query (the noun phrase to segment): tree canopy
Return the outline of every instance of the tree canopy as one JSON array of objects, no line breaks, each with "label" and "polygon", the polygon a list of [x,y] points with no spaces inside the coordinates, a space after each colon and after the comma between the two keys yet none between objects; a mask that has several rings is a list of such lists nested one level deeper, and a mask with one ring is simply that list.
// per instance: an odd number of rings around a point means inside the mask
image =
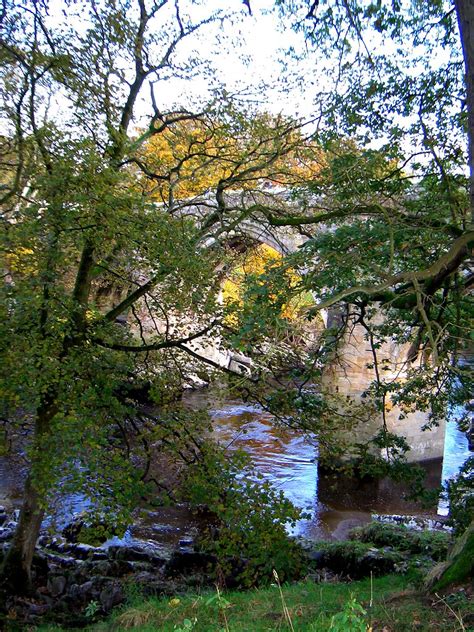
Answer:
[{"label": "tree canopy", "polygon": [[[317,114],[307,126],[292,117],[266,115],[238,104],[222,90],[192,110],[178,106],[166,109],[159,98],[172,78],[212,77],[212,70],[187,43],[214,24],[230,25],[231,17],[203,2],[94,1],[53,6],[45,2],[5,2],[2,11],[1,63],[2,119],[1,157],[2,241],[7,254],[2,292],[2,386],[12,437],[26,418],[31,430],[26,439],[29,468],[20,523],[3,568],[18,587],[29,580],[32,555],[43,516],[58,481],[100,497],[118,521],[144,491],[146,479],[127,457],[127,446],[113,439],[112,428],[123,429],[136,412],[127,389],[136,377],[149,382],[156,402],[164,407],[173,399],[189,358],[220,368],[193,344],[214,335],[221,344],[223,310],[217,299],[226,265],[235,257],[226,246],[244,220],[268,227],[287,227],[308,239],[303,247],[260,275],[247,289],[248,308],[232,341],[248,351],[267,337],[288,289],[292,295],[312,293],[314,305],[304,307],[309,320],[325,307],[342,306],[344,324],[363,324],[374,352],[387,337],[410,345],[406,382],[385,382],[376,365],[375,402],[383,408],[390,390],[401,403],[432,407],[434,422],[442,413],[442,399],[451,402],[470,377],[454,361],[468,346],[472,318],[470,257],[473,243],[474,173],[472,162],[474,131],[473,53],[469,30],[471,3],[459,0],[454,9],[444,3],[357,2],[276,3],[283,20],[288,20],[319,53],[327,87],[319,88]],[[331,330],[297,386],[317,378],[339,335]],[[326,418],[318,398],[308,397],[301,418]],[[143,93],[147,92],[149,116],[139,115]],[[375,306],[386,315],[382,323],[372,318]],[[286,406],[279,391],[269,405]],[[288,284],[289,269],[297,280]],[[195,425],[203,433],[202,418]]]},{"label": "tree canopy", "polygon": [[[156,402],[163,405],[172,398],[182,372],[183,354],[194,353],[185,345],[216,328],[219,318],[215,286],[218,249],[206,245],[213,231],[215,244],[223,227],[222,195],[225,188],[268,175],[271,164],[294,145],[287,137],[297,129],[292,121],[268,120],[261,143],[242,132],[234,167],[222,169],[225,157],[215,150],[191,169],[218,173],[217,192],[204,218],[177,212],[172,198],[156,204],[146,181],[168,183],[168,193],[178,180],[189,180],[189,173],[181,174],[182,163],[192,162],[193,141],[180,153],[176,146],[164,165],[145,165],[143,152],[155,139],[199,128],[227,106],[216,101],[198,112],[177,109],[162,111],[155,91],[167,77],[197,73],[197,59],[182,60],[178,55],[179,44],[222,17],[220,11],[206,12],[204,7],[139,2],[93,2],[80,5],[65,3],[60,9],[44,3],[9,4],[2,17],[3,163],[2,199],[4,248],[7,253],[6,274],[2,290],[3,392],[11,439],[25,418],[33,430],[25,440],[30,466],[20,524],[4,570],[16,586],[27,585],[38,530],[56,484],[85,489],[89,497],[103,498],[110,514],[120,521],[123,508],[131,508],[143,492],[142,473],[126,457],[127,447],[111,438],[114,424],[120,428],[131,415],[130,401],[122,392],[134,375],[152,381]],[[150,88],[152,111],[145,130],[137,131],[133,122],[141,89]],[[128,314],[138,338],[116,320]],[[210,184],[195,182],[193,192],[205,193]],[[142,334],[145,320],[152,330],[146,341]],[[148,353],[162,351],[152,362]]]}]

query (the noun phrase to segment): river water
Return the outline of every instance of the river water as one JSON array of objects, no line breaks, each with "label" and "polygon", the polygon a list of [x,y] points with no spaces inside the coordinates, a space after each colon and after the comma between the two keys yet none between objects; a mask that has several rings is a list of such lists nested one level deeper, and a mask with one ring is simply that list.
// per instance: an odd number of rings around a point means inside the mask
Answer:
[{"label": "river water", "polygon": [[[207,391],[197,391],[185,394],[183,405],[193,409],[210,407],[216,439],[230,449],[242,448],[249,454],[258,471],[299,508],[311,514],[311,519],[299,521],[295,533],[310,539],[343,539],[351,528],[369,522],[373,513],[393,514],[412,513],[435,517],[437,513],[447,514],[447,505],[442,502],[439,507],[421,511],[419,506],[403,500],[403,488],[388,481],[375,482],[343,479],[318,472],[316,446],[296,432],[274,427],[270,415],[257,406],[237,400],[212,398]],[[423,464],[426,470],[428,484],[435,487],[456,473],[471,453],[465,435],[457,429],[455,422],[448,422],[444,459]],[[156,540],[167,539],[171,543],[189,531],[190,513],[181,509],[167,508],[149,515],[143,533],[138,526],[133,529],[133,537],[151,537]],[[18,506],[20,502],[22,482],[21,469],[3,456],[0,460],[0,504]],[[61,523],[67,522],[74,513],[88,507],[84,498],[78,495],[69,497],[62,505]]]},{"label": "river water", "polygon": [[[271,416],[257,406],[235,400],[211,400],[205,392],[196,392],[185,395],[185,404],[195,409],[209,403],[217,440],[230,449],[241,448],[249,454],[258,471],[298,507],[312,514],[311,520],[301,520],[295,529],[298,535],[311,539],[344,539],[351,528],[370,522],[372,514],[414,514],[434,517],[447,514],[447,504],[442,500],[439,506],[423,510],[417,503],[404,501],[405,486],[386,480],[376,483],[372,481],[358,481],[318,472],[316,444],[306,441],[302,434],[273,426]],[[442,482],[456,474],[470,454],[466,435],[459,431],[455,422],[447,421],[444,458],[421,464],[426,472],[426,482],[429,487],[438,487]]]}]

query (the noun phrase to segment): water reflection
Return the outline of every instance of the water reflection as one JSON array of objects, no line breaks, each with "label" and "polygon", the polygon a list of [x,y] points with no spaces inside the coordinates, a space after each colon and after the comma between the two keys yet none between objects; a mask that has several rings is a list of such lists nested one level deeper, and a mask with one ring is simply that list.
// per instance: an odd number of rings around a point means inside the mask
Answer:
[{"label": "water reflection", "polygon": [[[249,454],[258,472],[278,490],[282,490],[287,498],[304,511],[311,514],[311,518],[298,521],[293,533],[309,539],[343,539],[351,528],[369,522],[371,514],[369,510],[359,510],[354,503],[338,508],[318,499],[318,486],[333,496],[330,485],[326,485],[324,480],[318,482],[317,451],[315,444],[308,441],[301,433],[273,426],[271,416],[259,407],[237,401],[218,401],[211,407],[211,413],[216,438],[223,445],[233,449],[241,448]],[[186,404],[193,407],[203,404],[203,393],[195,393],[186,396]]]},{"label": "water reflection", "polygon": [[[257,406],[234,400],[218,399],[206,391],[186,393],[183,404],[193,409],[210,407],[217,441],[231,449],[241,448],[248,453],[260,474],[298,507],[312,514],[311,520],[300,520],[295,533],[311,539],[343,539],[351,528],[369,522],[373,513],[422,513],[417,505],[403,501],[404,488],[386,480],[375,482],[343,478],[318,471],[316,462],[317,448],[297,432],[273,427],[271,416]],[[177,540],[194,527],[193,517],[185,507],[160,509],[132,528],[133,536],[153,540]],[[440,460],[425,463],[428,484],[435,487],[443,480],[455,475],[470,454],[466,436],[458,430],[455,422],[447,422],[444,462]],[[20,506],[24,471],[21,465],[3,457],[0,461],[0,504]],[[67,523],[73,512],[86,509],[86,500],[79,494],[62,500],[62,506],[55,519],[60,523]],[[447,514],[447,503],[442,501],[439,512]],[[436,508],[426,513],[435,516]]]},{"label": "water reflection", "polygon": [[[317,485],[316,448],[300,434],[284,429],[276,428],[272,425],[270,416],[257,407],[250,407],[233,401],[223,407],[211,411],[216,437],[219,443],[232,449],[242,448],[249,454],[256,469],[262,477],[273,485],[275,489],[283,491],[286,497],[298,507],[313,514],[317,513]],[[296,533],[300,534],[306,530],[308,521],[304,520],[298,523]]]}]

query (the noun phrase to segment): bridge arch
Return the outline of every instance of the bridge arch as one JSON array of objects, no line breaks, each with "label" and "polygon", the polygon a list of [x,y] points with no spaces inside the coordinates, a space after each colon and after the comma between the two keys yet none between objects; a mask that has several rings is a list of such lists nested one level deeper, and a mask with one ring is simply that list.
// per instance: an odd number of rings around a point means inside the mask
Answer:
[{"label": "bridge arch", "polygon": [[[336,360],[326,368],[323,379],[325,387],[355,401],[360,401],[375,378],[374,369],[369,366],[373,363],[372,350],[366,338],[366,333],[360,324],[353,323],[347,329],[339,348]],[[228,243],[236,247],[250,247],[257,244],[265,244],[283,256],[293,253],[305,243],[307,238],[291,228],[275,227],[271,226],[263,220],[249,218],[239,222],[236,228],[227,230],[223,227],[217,228],[215,233],[210,232],[201,242],[201,248],[212,247],[213,243]],[[441,424],[432,431],[422,432],[421,428],[428,422],[427,413],[419,412],[407,414],[403,420],[399,419],[401,411],[394,407],[385,414],[389,431],[405,437],[412,449],[407,458],[412,461],[421,461],[443,457],[445,425]],[[210,358],[215,364],[238,373],[249,373],[251,364],[249,358],[225,348],[223,344],[210,345],[206,340],[192,342],[193,349]],[[403,374],[400,370],[400,365],[403,361],[407,349],[390,341],[379,350],[381,361],[385,363],[384,375],[393,379],[403,379]],[[373,419],[373,423],[364,427],[354,428],[358,441],[362,442],[374,435],[382,426],[381,416]],[[325,326],[330,327],[338,317],[338,310],[334,309],[322,314]],[[196,205],[196,216],[205,218],[208,208],[204,211]]]}]

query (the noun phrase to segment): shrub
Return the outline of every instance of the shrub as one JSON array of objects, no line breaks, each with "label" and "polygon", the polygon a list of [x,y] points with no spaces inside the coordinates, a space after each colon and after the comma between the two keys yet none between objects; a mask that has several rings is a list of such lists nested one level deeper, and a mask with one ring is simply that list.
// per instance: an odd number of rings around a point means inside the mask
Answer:
[{"label": "shrub", "polygon": [[330,625],[329,632],[367,632],[368,626],[365,620],[366,610],[351,595],[351,599],[346,603],[342,612],[338,613],[332,617]]},{"label": "shrub", "polygon": [[449,504],[449,522],[454,528],[455,535],[459,535],[464,532],[474,518],[474,456],[470,456],[465,463],[456,477],[449,481],[446,486]]},{"label": "shrub", "polygon": [[249,586],[272,581],[272,569],[276,569],[283,581],[299,577],[304,570],[304,559],[301,547],[288,536],[287,527],[295,524],[302,514],[295,506],[251,469],[247,458],[243,453],[237,452],[229,455],[213,443],[201,447],[201,458],[193,467],[189,468],[184,486],[186,500],[206,507],[214,517],[215,525],[201,543],[206,551],[216,556],[220,573],[227,577],[228,583]]}]

